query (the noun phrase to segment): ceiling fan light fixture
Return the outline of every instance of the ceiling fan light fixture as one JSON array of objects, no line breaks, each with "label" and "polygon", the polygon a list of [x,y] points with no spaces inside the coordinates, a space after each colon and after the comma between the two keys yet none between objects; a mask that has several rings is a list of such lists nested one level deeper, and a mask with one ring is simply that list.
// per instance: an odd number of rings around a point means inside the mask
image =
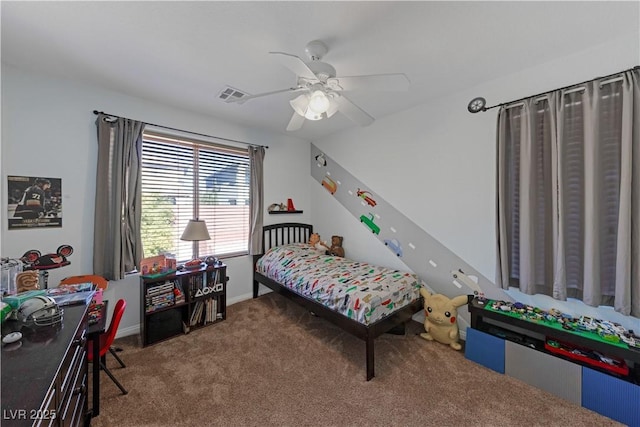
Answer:
[{"label": "ceiling fan light fixture", "polygon": [[309,110],[316,114],[320,115],[326,112],[330,107],[330,102],[325,93],[320,90],[317,90],[311,95],[308,106]]},{"label": "ceiling fan light fixture", "polygon": [[295,112],[301,116],[305,116],[308,109],[309,103],[309,98],[307,94],[302,94],[294,99],[289,101],[291,105]]},{"label": "ceiling fan light fixture", "polygon": [[331,117],[338,111],[339,107],[338,103],[335,100],[333,96],[327,98],[329,98],[329,107],[326,112],[327,119]]},{"label": "ceiling fan light fixture", "polygon": [[323,114],[321,113],[316,113],[314,112],[309,108],[304,116],[306,119],[315,121],[320,120],[323,118]]}]

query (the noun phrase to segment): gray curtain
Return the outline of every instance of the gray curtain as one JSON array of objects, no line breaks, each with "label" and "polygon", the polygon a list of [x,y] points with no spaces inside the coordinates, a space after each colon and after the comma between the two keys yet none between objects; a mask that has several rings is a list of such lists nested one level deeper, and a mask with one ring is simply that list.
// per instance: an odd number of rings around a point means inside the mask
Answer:
[{"label": "gray curtain", "polygon": [[140,163],[144,123],[124,118],[117,118],[99,114],[96,121],[98,142],[98,154],[94,233],[94,253],[93,260],[94,274],[100,275],[110,280],[119,280],[124,278],[126,272],[135,270],[142,256],[142,246],[140,238],[141,208],[141,167]]},{"label": "gray curtain", "polygon": [[261,254],[262,250],[262,241],[263,237],[262,230],[264,221],[263,218],[264,204],[263,164],[265,153],[265,148],[261,146],[258,147],[252,146],[249,150],[251,173],[251,204],[250,230],[249,243],[249,254],[254,255]]},{"label": "gray curtain", "polygon": [[619,225],[619,230],[623,230],[627,235],[619,231],[617,243],[617,251],[626,255],[617,257],[615,270],[622,273],[616,276],[615,295],[615,310],[625,314],[629,313],[634,316],[640,317],[640,72],[636,71],[624,73],[622,85],[623,94],[621,120],[621,195]]},{"label": "gray curtain", "polygon": [[524,293],[550,295],[557,299],[577,298],[592,306],[609,305],[624,315],[640,316],[640,87],[638,69],[622,73],[622,81],[610,82],[595,80],[585,84],[584,90],[559,90],[537,99],[528,99],[519,105],[502,107],[498,115],[497,134],[497,257],[496,280],[503,289],[516,285]]}]

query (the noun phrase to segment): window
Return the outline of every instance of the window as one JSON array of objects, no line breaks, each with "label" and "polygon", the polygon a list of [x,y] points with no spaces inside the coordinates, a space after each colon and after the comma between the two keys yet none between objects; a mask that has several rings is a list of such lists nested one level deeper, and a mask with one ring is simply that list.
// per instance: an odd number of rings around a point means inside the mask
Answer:
[{"label": "window", "polygon": [[630,305],[629,295],[637,290],[626,279],[637,261],[630,256],[630,236],[632,232],[628,224],[634,217],[628,203],[637,185],[622,169],[628,156],[623,155],[623,147],[632,145],[629,120],[625,123],[623,109],[625,93],[623,77],[608,80],[590,82],[584,87],[556,92],[501,109],[499,117],[499,167],[498,190],[501,287],[513,286],[528,294],[546,294],[558,299],[575,298],[592,305],[608,305],[623,313],[628,312]]},{"label": "window", "polygon": [[[214,255],[218,256],[243,255],[248,253],[250,210],[250,165],[247,149],[226,146],[153,132],[145,131],[143,135],[142,154],[142,183],[141,236],[145,257],[166,253],[174,254],[178,261],[187,261],[195,256],[195,245],[200,256]],[[198,218],[206,222],[212,240],[197,242],[181,241],[180,237],[190,219]]]}]

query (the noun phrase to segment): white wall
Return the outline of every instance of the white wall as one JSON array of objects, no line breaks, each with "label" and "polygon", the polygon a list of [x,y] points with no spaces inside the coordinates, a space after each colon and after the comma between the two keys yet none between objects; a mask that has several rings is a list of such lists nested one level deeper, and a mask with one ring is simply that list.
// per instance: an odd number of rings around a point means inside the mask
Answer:
[{"label": "white wall", "polygon": [[[51,271],[50,282],[55,283],[65,276],[92,272],[93,215],[95,192],[96,149],[94,109],[172,127],[270,146],[265,159],[265,203],[285,202],[288,197],[305,213],[286,219],[312,223],[325,239],[333,234],[343,234],[348,257],[404,269],[405,265],[381,245],[309,176],[309,143],[297,139],[258,131],[94,87],[24,72],[2,64],[2,126],[1,173],[2,225],[0,244],[0,256],[19,257],[27,250],[53,251],[63,242],[75,247],[70,266]],[[465,90],[398,114],[377,120],[373,125],[336,134],[314,143],[370,188],[489,279],[495,278],[495,133],[496,109],[473,115],[465,110],[469,99],[482,95],[493,105],[629,68],[640,63],[640,50],[637,35],[622,39]],[[62,178],[64,221],[61,229],[7,231],[6,175],[46,176]],[[105,296],[112,300],[125,296],[130,304],[122,323],[120,335],[137,332],[139,321],[139,289],[137,276],[111,283]],[[251,292],[251,261],[248,256],[225,260],[229,267],[229,304],[249,297]],[[638,318],[626,318],[622,323],[629,329],[640,330]],[[448,285],[429,283],[436,291],[449,294],[456,291]],[[282,222],[282,217],[265,215],[265,223]],[[414,81],[422,76],[408,76]]]},{"label": "white wall", "polygon": [[[2,64],[2,83],[1,208],[0,256],[18,258],[28,250],[37,249],[44,253],[54,252],[60,244],[70,244],[74,249],[69,266],[50,271],[49,283],[54,285],[67,276],[92,273],[94,212],[97,150],[95,117],[93,109],[161,125],[268,146],[265,158],[265,203],[282,202],[292,197],[297,208],[306,211],[295,218],[307,223],[310,206],[306,179],[309,175],[309,143],[299,139],[247,128],[193,113],[169,107],[80,83],[49,78],[44,75],[29,73]],[[63,201],[63,228],[7,231],[7,175],[56,177],[62,179]],[[133,276],[117,282],[111,282],[105,297],[112,300],[122,297],[126,298],[129,305],[121,324],[121,334],[137,333],[139,322],[139,277]],[[252,281],[250,256],[227,259],[229,278],[229,303],[250,297]],[[273,220],[265,214],[265,223]]]},{"label": "white wall", "polygon": [[[370,127],[352,129],[314,142],[316,146],[392,205],[491,281],[495,279],[496,250],[495,239],[495,193],[496,161],[495,135],[497,108],[483,113],[472,114],[467,111],[467,103],[476,96],[486,97],[489,106],[517,99],[624,70],[640,64],[640,43],[637,33],[545,64],[437,99],[407,111],[377,120]],[[339,203],[312,180],[312,222],[323,236],[342,234],[345,239],[345,251],[354,259],[371,261],[401,269],[403,264],[354,218],[350,214],[340,211]],[[435,291],[452,296],[460,291],[448,283],[428,283]],[[625,318],[623,323],[630,329],[640,330],[639,318]],[[555,307],[571,312],[569,305],[552,301]],[[608,318],[613,315],[608,310],[600,318]],[[550,302],[542,299],[539,305],[547,306]],[[422,76],[408,76],[413,80],[419,80]]]}]

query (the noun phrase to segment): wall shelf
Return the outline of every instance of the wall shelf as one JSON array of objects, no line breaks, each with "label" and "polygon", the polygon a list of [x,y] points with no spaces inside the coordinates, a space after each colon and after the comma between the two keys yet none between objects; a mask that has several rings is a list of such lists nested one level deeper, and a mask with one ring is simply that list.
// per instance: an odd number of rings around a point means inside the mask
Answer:
[{"label": "wall shelf", "polygon": [[294,214],[303,213],[303,210],[294,210],[292,211],[273,211],[267,212],[270,214]]}]

